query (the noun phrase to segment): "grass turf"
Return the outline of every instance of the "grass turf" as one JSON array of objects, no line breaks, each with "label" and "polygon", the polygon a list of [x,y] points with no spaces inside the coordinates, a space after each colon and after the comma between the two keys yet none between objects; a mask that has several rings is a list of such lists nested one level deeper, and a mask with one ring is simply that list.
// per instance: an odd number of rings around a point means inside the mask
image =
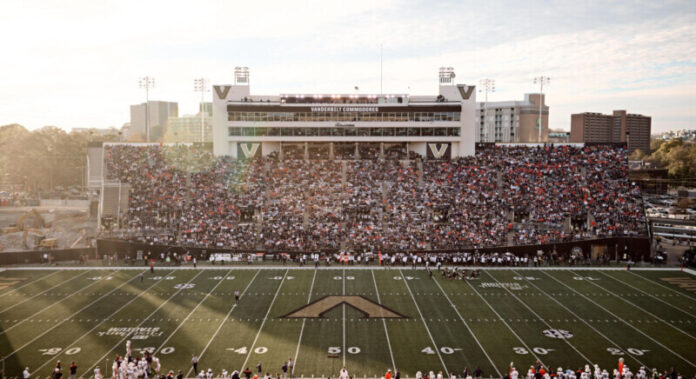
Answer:
[{"label": "grass turf", "polygon": [[[125,341],[131,339],[135,355],[146,349],[154,350],[164,369],[182,370],[191,377],[190,362],[192,354],[200,355],[199,369],[212,368],[214,372],[253,369],[259,363],[273,375],[289,357],[295,361],[295,377],[335,377],[344,364],[354,378],[382,376],[387,368],[398,368],[403,377],[414,377],[417,370],[460,374],[465,369],[482,368],[485,377],[501,377],[512,361],[522,373],[537,360],[550,367],[578,368],[595,363],[611,371],[622,356],[634,372],[642,365],[664,369],[672,367],[689,376],[696,372],[696,295],[662,279],[679,278],[696,282],[693,276],[678,271],[530,270],[484,270],[478,279],[468,281],[448,280],[436,273],[431,280],[425,270],[397,269],[299,269],[266,266],[262,269],[221,268],[201,270],[159,270],[154,274],[132,270],[12,270],[0,272],[0,356],[4,357],[6,376],[19,376],[26,365],[35,376],[47,376],[58,359],[67,367],[74,359],[82,375],[90,377],[96,364],[110,377],[113,355],[125,353]],[[345,304],[329,310],[320,318],[292,319],[280,317],[316,300],[330,295],[361,295],[406,317],[399,319],[365,318],[363,313]],[[238,306],[234,300],[234,290],[244,293]],[[127,328],[142,328],[136,334]]]}]

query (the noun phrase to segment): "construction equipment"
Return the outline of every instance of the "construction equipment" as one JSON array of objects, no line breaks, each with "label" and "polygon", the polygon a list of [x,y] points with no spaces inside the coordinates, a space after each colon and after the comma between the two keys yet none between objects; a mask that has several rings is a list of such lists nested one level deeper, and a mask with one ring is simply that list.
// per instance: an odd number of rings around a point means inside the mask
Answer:
[{"label": "construction equipment", "polygon": [[35,243],[32,245],[36,246],[41,244],[40,243],[45,239],[45,236],[42,231],[38,229],[28,228],[24,228],[23,233],[23,245],[25,249],[29,249],[30,248],[28,244],[27,245],[27,240],[30,232],[33,238],[35,238]]},{"label": "construction equipment", "polygon": [[45,238],[40,241],[39,246],[40,248],[45,249],[54,249],[58,248],[59,244],[59,240],[56,238]]},{"label": "construction equipment", "polygon": [[[42,228],[46,227],[44,220],[36,209],[32,209],[19,218],[16,225],[19,230],[25,230],[25,224],[29,224],[28,227],[38,228]],[[30,225],[29,221],[33,221]]]}]

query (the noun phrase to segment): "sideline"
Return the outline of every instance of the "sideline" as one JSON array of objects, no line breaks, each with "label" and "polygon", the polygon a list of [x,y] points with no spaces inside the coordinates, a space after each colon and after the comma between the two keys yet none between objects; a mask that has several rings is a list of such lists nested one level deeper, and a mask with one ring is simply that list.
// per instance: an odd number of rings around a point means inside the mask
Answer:
[{"label": "sideline", "polygon": [[[155,266],[156,271],[198,270],[219,270],[223,269],[244,270],[277,270],[281,269],[296,270],[375,270],[386,269],[391,266],[336,265],[315,267],[311,266],[296,267],[292,266],[274,265],[229,265],[201,266],[195,268],[191,266]],[[511,271],[534,271],[538,270],[545,271],[629,271],[622,266],[611,267],[599,266],[571,266],[555,267],[551,266],[537,267],[506,266],[502,267],[494,266],[454,266],[470,270]],[[14,271],[28,271],[83,270],[87,271],[94,270],[143,270],[149,268],[145,266],[53,266],[49,267],[37,266],[30,266],[24,267],[19,266],[15,267],[6,267],[1,270]],[[687,268],[675,267],[632,267],[630,271],[681,271],[696,276],[696,270]],[[424,266],[413,268],[406,266],[394,266],[390,268],[402,270],[427,270]],[[453,266],[444,264],[441,268],[449,268]]]}]

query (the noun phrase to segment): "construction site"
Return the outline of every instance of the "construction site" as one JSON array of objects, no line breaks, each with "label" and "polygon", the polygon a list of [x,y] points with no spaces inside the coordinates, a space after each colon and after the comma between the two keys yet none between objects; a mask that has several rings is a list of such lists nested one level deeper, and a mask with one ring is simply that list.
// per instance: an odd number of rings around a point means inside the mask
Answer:
[{"label": "construction site", "polygon": [[39,206],[37,207],[0,207],[0,252],[19,251],[27,251],[91,247],[96,236],[97,224],[94,218],[90,219],[88,209],[83,207],[69,206]]}]

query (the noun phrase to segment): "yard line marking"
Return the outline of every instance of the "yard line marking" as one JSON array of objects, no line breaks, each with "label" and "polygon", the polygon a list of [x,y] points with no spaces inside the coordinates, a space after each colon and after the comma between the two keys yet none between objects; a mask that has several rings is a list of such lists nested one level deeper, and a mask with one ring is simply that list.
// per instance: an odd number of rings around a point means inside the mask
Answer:
[{"label": "yard line marking", "polygon": [[[628,300],[626,300],[623,296],[619,296],[615,294],[607,289],[597,284],[592,281],[586,281],[589,283],[599,288],[604,291],[608,294],[619,299],[644,313],[648,314],[651,317],[658,320],[667,325],[680,332],[686,336],[692,339],[696,340],[696,337],[677,327],[668,322],[652,313],[646,311],[642,308],[633,303]],[[571,273],[576,274],[572,272],[572,270]]]},{"label": "yard line marking", "polygon": [[[303,318],[302,326],[301,329],[295,354],[293,363],[293,370],[297,365],[297,361],[304,329],[306,321],[306,318]],[[309,304],[311,300],[311,296],[313,289],[317,272],[319,270],[315,270],[314,272],[312,281],[307,301],[307,304]],[[292,376],[292,373],[289,374]]]},{"label": "yard line marking", "polygon": [[[154,310],[139,323],[135,328],[139,328],[160,309],[168,303],[172,299],[180,293],[187,285],[182,286],[163,302]],[[89,373],[93,371],[94,367],[101,362],[103,362],[114,349],[123,343],[127,339],[130,337],[130,333],[128,333],[100,358],[88,369],[85,372]],[[189,280],[186,284],[192,283],[196,278],[205,271],[199,271],[199,273]]]},{"label": "yard line marking", "polygon": [[[198,356],[200,363],[200,360],[209,347],[212,342],[218,334],[224,324],[229,318],[232,312],[237,306],[236,302],[232,306],[221,323],[219,325],[212,337],[209,340],[204,348]],[[243,298],[249,288],[261,271],[262,270],[257,270],[255,275],[249,282],[246,287],[243,291],[240,296],[240,302]],[[193,370],[192,366],[187,373],[186,376],[188,378]]]},{"label": "yard line marking", "polygon": [[[479,297],[496,315],[500,319],[527,350],[529,352],[533,355],[536,360],[540,362],[544,366],[546,366],[540,358],[536,354],[533,349],[529,347],[526,343],[511,327],[500,315],[495,309],[475,288],[470,282],[469,280],[464,280],[469,286]],[[517,319],[518,323],[521,320]]]},{"label": "yard line marking", "polygon": [[152,352],[153,356],[157,352],[164,347],[164,346],[171,338],[184,324],[189,318],[198,308],[211,294],[221,283],[225,282],[225,279],[229,276],[233,269],[230,269],[224,277],[220,280],[218,282],[198,303],[191,311],[179,324],[176,328],[155,351]]},{"label": "yard line marking", "polygon": [[[507,287],[502,285],[498,280],[489,273],[484,271],[487,275],[498,283],[499,283],[501,288],[502,288],[506,291],[533,314],[543,323],[550,329],[554,329],[545,319],[541,317],[530,307],[518,297],[510,291]],[[566,339],[564,337],[563,341],[576,352],[587,362],[584,363],[592,365],[593,361],[588,358]]]},{"label": "yard line marking", "polygon": [[[41,309],[30,316],[26,317],[19,322],[15,324],[4,330],[0,331],[0,335],[7,333],[9,331],[15,327],[20,325],[29,319],[34,317],[44,311],[60,303],[70,297],[100,282],[99,280],[95,280],[90,284],[78,290],[58,301],[53,303],[47,307]],[[113,275],[117,272],[115,271],[108,275]]]},{"label": "yard line marking", "polygon": [[615,314],[586,296],[573,288],[567,285],[553,276],[547,273],[542,271],[543,273],[559,283],[595,305],[622,322],[657,344],[673,354],[675,356],[683,360],[693,367],[696,367],[696,365],[688,360],[653,338],[646,334],[642,331],[623,319],[615,315]]},{"label": "yard line marking", "polygon": [[696,298],[693,297],[681,292],[667,286],[660,283],[656,280],[653,280],[637,274],[629,270],[630,271],[626,271],[631,274],[649,282],[649,283],[656,284],[668,290],[684,297],[690,300],[695,301],[696,301]]},{"label": "yard line marking", "polygon": [[[30,341],[10,354],[1,359],[4,360],[35,341],[57,327],[65,322],[69,319],[71,319],[78,314],[92,305],[99,301],[108,296],[112,293],[119,289],[138,277],[137,273],[135,276],[121,284],[97,299],[82,308],[71,315],[65,318],[59,323],[57,323],[52,327]],[[45,365],[53,360],[51,359],[35,370],[32,374],[38,371],[38,370]],[[63,351],[68,348],[60,350]],[[85,335],[89,333],[88,331]],[[80,339],[84,337],[83,335]],[[72,345],[67,347],[71,347]]]},{"label": "yard line marking", "polygon": [[[639,360],[636,355],[632,354],[628,348],[626,349],[621,348],[618,344],[605,335],[595,328],[588,322],[584,318],[579,318],[581,322],[588,326],[598,334],[605,338],[605,339],[616,347],[623,351],[626,351],[636,362],[645,367],[649,366]],[[553,297],[553,295],[549,296],[548,293],[543,290],[534,284],[532,281],[525,279],[529,284],[538,290],[543,293],[549,298],[565,309],[571,314],[575,315],[576,314],[565,305]],[[519,275],[516,271],[512,271],[517,275]]]},{"label": "yard line marking", "polygon": [[[396,372],[396,367],[393,353],[387,328],[386,321],[384,318],[382,320],[385,332],[386,340],[387,342],[390,355],[394,372]],[[371,270],[371,272],[373,280],[375,286],[375,290],[378,302],[381,306],[381,300],[374,273],[374,270]]]},{"label": "yard line marking", "polygon": [[279,292],[289,271],[287,268],[276,291],[271,303],[268,308],[266,314],[263,319],[260,327],[248,353],[246,357],[244,362],[239,370],[240,374],[243,371],[253,350],[268,317]]},{"label": "yard line marking", "polygon": [[40,280],[45,280],[52,276],[61,272],[64,272],[61,270],[57,270],[53,273],[49,274],[50,275],[40,277],[25,284],[19,287],[6,292],[2,294],[0,294],[0,297],[2,297],[19,290],[36,282]]},{"label": "yard line marking", "polygon": [[619,282],[640,292],[676,310],[683,313],[692,318],[696,319],[696,316],[677,307],[659,298],[641,290],[638,288],[628,283],[616,278],[610,276],[604,273],[600,272],[600,274],[601,274]]},{"label": "yard line marking", "polygon": [[[435,350],[448,377],[451,375],[448,370],[440,353],[440,351],[428,327],[424,317],[408,284],[408,280],[401,280],[405,284],[423,323],[430,338],[435,348]],[[400,274],[403,279],[405,277],[401,269],[399,269]]]},{"label": "yard line marking", "polygon": [[437,285],[442,293],[448,301],[456,313],[476,342],[497,373],[499,377],[503,376],[482,345],[458,310],[444,290],[440,284],[438,279],[434,277],[434,280]]},{"label": "yard line marking", "polygon": [[33,299],[38,296],[39,296],[56,288],[64,284],[66,284],[90,272],[85,270],[84,272],[66,281],[57,284],[51,287],[40,293],[26,299],[9,307],[4,309],[5,310],[0,311],[0,314],[4,313],[24,303]]},{"label": "yard line marking", "polygon": [[[343,303],[342,306],[342,324],[343,346],[343,350],[342,348],[343,356],[343,365],[345,368],[346,360],[346,328],[345,321],[346,317],[345,310],[345,303]],[[342,295],[345,296],[345,269],[343,269],[342,280]]]}]

